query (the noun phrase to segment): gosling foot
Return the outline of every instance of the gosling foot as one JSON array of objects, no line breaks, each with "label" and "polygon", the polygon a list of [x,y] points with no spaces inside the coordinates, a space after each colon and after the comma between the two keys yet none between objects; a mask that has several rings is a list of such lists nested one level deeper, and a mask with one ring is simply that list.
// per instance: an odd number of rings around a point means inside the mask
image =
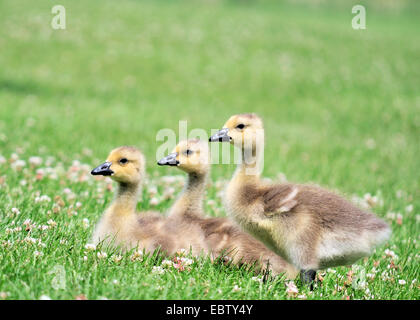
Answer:
[{"label": "gosling foot", "polygon": [[302,283],[310,286],[310,290],[313,291],[313,287],[316,275],[316,271],[314,270],[301,270],[300,275]]}]

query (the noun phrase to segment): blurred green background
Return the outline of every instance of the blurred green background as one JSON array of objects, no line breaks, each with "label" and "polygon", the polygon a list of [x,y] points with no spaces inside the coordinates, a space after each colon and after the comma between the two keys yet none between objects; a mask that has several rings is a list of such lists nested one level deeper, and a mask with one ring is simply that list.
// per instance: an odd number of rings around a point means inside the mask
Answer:
[{"label": "blurred green background", "polygon": [[[242,112],[256,112],[264,118],[267,130],[266,175],[272,175],[281,169],[292,180],[302,181],[313,180],[352,191],[390,186],[418,190],[420,102],[420,31],[418,1],[358,1],[367,9],[367,29],[356,31],[351,28],[353,1],[292,1],[280,3],[269,1],[60,1],[66,8],[66,30],[53,30],[51,26],[53,1],[0,1],[0,131],[3,135],[0,150],[6,156],[20,146],[29,154],[41,153],[83,158],[82,148],[90,148],[97,159],[104,159],[111,148],[124,144],[138,145],[147,154],[150,169],[155,170],[156,132],[163,127],[178,130],[178,120],[188,120],[189,128],[219,128],[231,114]],[[230,175],[230,169],[218,166],[215,175]]]}]

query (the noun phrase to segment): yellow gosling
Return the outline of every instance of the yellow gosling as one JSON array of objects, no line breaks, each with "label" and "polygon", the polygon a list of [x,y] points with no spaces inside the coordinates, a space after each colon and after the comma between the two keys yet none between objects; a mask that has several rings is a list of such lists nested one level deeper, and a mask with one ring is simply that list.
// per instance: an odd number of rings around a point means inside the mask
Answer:
[{"label": "yellow gosling", "polygon": [[264,133],[262,120],[254,114],[242,114],[232,116],[218,133],[211,137],[209,141],[228,141],[240,150],[242,159],[235,172],[227,188],[225,196],[227,210],[244,229],[262,241],[270,248],[301,270],[301,277],[304,282],[312,283],[317,269],[351,264],[363,257],[370,255],[376,246],[380,245],[390,237],[391,231],[389,226],[373,214],[360,209],[344,198],[329,191],[315,186],[288,183],[271,185],[263,183],[260,179],[261,166],[259,160],[263,157]]},{"label": "yellow gosling", "polygon": [[201,244],[192,239],[194,232],[200,232],[199,228],[195,227],[190,228],[190,233],[182,234],[184,223],[166,219],[157,212],[147,211],[137,215],[136,207],[141,188],[144,175],[145,159],[141,152],[137,148],[124,146],[111,151],[105,163],[92,170],[91,174],[109,176],[119,184],[114,200],[106,210],[93,233],[92,242],[96,244],[102,242],[116,245],[124,249],[138,247],[148,252],[152,252],[158,249],[165,254],[171,255],[182,249],[191,250],[194,255],[198,256],[203,250]]},{"label": "yellow gosling", "polygon": [[287,278],[295,278],[298,273],[298,270],[279,256],[265,247],[265,245],[251,236],[244,232],[232,221],[226,218],[205,218],[205,214],[203,208],[203,199],[207,181],[210,170],[208,144],[198,140],[187,140],[179,143],[175,148],[172,153],[158,162],[159,165],[164,165],[175,166],[188,174],[185,189],[169,211],[169,218],[174,218],[183,220],[188,225],[195,225],[201,228],[206,242],[213,257],[224,256],[228,262],[231,258],[234,264],[240,264],[245,263],[249,265],[255,265],[256,270],[271,270],[274,276],[285,272]]}]

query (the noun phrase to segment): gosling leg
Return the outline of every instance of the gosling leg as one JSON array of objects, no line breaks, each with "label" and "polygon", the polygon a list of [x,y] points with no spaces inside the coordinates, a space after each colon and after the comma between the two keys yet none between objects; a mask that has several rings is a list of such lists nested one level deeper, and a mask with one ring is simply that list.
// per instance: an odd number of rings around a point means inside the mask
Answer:
[{"label": "gosling leg", "polygon": [[269,260],[267,260],[267,264],[265,269],[263,269],[263,283],[267,283],[269,274],[270,268]]},{"label": "gosling leg", "polygon": [[310,286],[310,290],[313,291],[313,286],[315,279],[316,275],[316,271],[314,270],[301,270],[300,274],[302,283]]}]

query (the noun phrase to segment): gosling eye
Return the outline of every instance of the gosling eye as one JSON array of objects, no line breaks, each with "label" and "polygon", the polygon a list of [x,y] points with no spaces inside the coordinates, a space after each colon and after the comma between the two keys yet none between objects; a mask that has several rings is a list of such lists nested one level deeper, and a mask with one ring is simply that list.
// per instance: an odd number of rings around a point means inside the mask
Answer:
[{"label": "gosling eye", "polygon": [[126,158],[121,158],[119,161],[120,164],[126,164],[128,161],[128,159]]},{"label": "gosling eye", "polygon": [[244,129],[245,125],[243,124],[238,124],[236,127],[236,128],[241,130]]},{"label": "gosling eye", "polygon": [[193,151],[189,149],[188,149],[183,153],[188,156],[194,153],[193,152]]}]

